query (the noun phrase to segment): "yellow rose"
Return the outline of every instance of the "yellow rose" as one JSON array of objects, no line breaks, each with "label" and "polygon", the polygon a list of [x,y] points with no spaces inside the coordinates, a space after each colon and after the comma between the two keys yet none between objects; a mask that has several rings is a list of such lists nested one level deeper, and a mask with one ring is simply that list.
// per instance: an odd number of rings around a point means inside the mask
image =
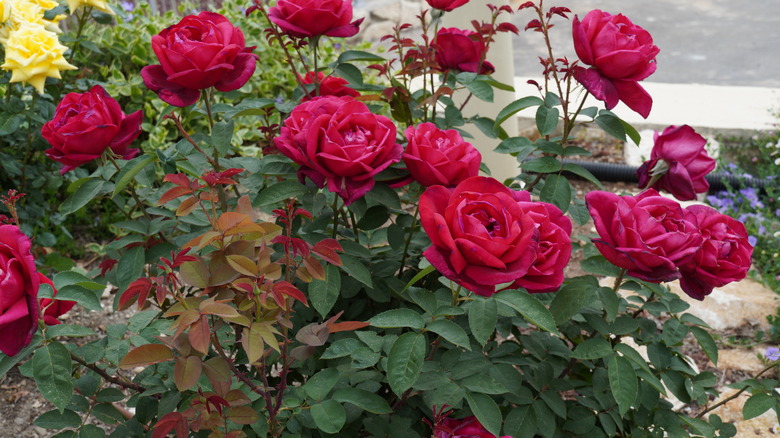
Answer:
[{"label": "yellow rose", "polygon": [[0,68],[12,71],[10,82],[26,82],[36,88],[40,94],[44,92],[45,81],[47,77],[61,79],[60,70],[76,70],[75,66],[69,64],[63,55],[67,48],[59,42],[56,34],[47,30],[42,25],[27,24],[9,32],[5,45],[6,55],[5,62]]},{"label": "yellow rose", "polygon": [[102,0],[68,0],[69,9],[70,9],[72,15],[80,7],[93,7],[101,11],[111,15],[115,15],[112,9],[107,5],[106,1]]},{"label": "yellow rose", "polygon": [[47,30],[58,33],[61,32],[57,23],[67,16],[63,14],[58,15],[52,20],[47,20],[43,18],[46,11],[59,5],[51,0],[10,0],[11,8],[10,18],[7,23],[11,29],[17,29],[27,24],[40,24],[46,27]]},{"label": "yellow rose", "polygon": [[12,9],[12,5],[10,0],[0,0],[0,23],[4,23],[10,19]]}]

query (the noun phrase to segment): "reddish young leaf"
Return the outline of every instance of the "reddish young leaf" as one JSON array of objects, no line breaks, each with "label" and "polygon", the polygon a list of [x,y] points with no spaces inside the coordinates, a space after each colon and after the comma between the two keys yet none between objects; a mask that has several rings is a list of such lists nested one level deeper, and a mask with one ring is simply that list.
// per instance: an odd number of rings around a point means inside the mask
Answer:
[{"label": "reddish young leaf", "polygon": [[237,406],[229,409],[226,414],[227,418],[234,423],[248,425],[253,423],[257,421],[259,417],[256,411],[250,407],[246,406]]},{"label": "reddish young leaf", "polygon": [[102,261],[99,266],[101,270],[101,276],[105,276],[107,272],[111,270],[117,265],[118,261],[119,260],[109,258]]},{"label": "reddish young leaf", "polygon": [[163,205],[172,200],[185,195],[191,194],[194,192],[188,187],[174,187],[164,193],[158,201],[157,204],[158,206]]},{"label": "reddish young leaf", "polygon": [[333,333],[345,331],[349,331],[358,330],[366,327],[370,325],[370,324],[366,322],[356,321],[343,321],[343,322],[328,324],[328,329],[329,333]]},{"label": "reddish young leaf", "polygon": [[175,431],[177,438],[187,438],[189,434],[189,426],[187,421],[181,413],[177,412],[170,412],[161,417],[159,421],[154,425],[154,429],[152,434],[152,438],[165,438],[170,432]]},{"label": "reddish young leaf", "polygon": [[[126,310],[131,306],[134,299],[138,298],[139,308],[145,302],[152,287],[152,283],[150,279],[145,277],[142,277],[129,284],[127,289],[123,293],[120,298],[118,310]],[[142,299],[137,297],[144,297]]]},{"label": "reddish young leaf", "polygon": [[497,27],[497,31],[502,32],[511,32],[515,34],[519,34],[519,30],[514,24],[507,22],[501,22]]},{"label": "reddish young leaf", "polygon": [[210,344],[210,327],[208,323],[208,319],[206,315],[201,315],[199,319],[190,326],[189,334],[188,335],[190,343],[195,350],[205,355],[208,353]]},{"label": "reddish young leaf", "polygon": [[196,384],[202,373],[202,362],[201,357],[197,356],[180,357],[176,357],[174,369],[174,381],[178,390],[183,392],[189,389]]},{"label": "reddish young leaf", "polygon": [[174,356],[173,351],[168,346],[161,344],[144,344],[132,350],[122,359],[118,365],[122,369],[129,369],[141,366],[145,366],[166,361],[172,359]]},{"label": "reddish young leaf", "polygon": [[306,297],[300,290],[290,283],[285,281],[280,281],[273,284],[273,291],[283,294],[292,298],[302,303],[308,307],[308,303]]},{"label": "reddish young leaf", "polygon": [[530,8],[535,8],[535,5],[533,1],[528,1],[519,6],[517,10],[519,11],[523,9]]}]

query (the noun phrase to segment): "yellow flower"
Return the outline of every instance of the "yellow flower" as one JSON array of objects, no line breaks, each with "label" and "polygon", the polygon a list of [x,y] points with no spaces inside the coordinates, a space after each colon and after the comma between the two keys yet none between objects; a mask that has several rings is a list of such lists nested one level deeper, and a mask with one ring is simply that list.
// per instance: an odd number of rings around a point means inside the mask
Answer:
[{"label": "yellow flower", "polygon": [[93,7],[101,11],[111,15],[115,15],[112,9],[107,5],[106,1],[102,0],[68,0],[69,9],[70,9],[72,15],[80,7]]},{"label": "yellow flower", "polygon": [[0,0],[0,23],[4,23],[10,19],[12,8],[12,4],[10,0]]},{"label": "yellow flower", "polygon": [[69,64],[63,55],[67,48],[59,42],[56,34],[47,30],[42,25],[28,24],[11,31],[5,44],[6,55],[5,62],[0,68],[12,71],[10,82],[26,82],[36,88],[40,94],[44,92],[45,81],[47,77],[61,79],[60,70],[76,70],[75,66]]},{"label": "yellow flower", "polygon": [[7,0],[11,5],[11,10],[10,17],[7,24],[12,29],[17,29],[27,24],[40,24],[46,27],[47,30],[58,33],[61,32],[58,26],[58,22],[67,17],[63,14],[58,15],[52,20],[48,20],[44,19],[44,13],[48,10],[58,6],[58,3],[51,0]]}]

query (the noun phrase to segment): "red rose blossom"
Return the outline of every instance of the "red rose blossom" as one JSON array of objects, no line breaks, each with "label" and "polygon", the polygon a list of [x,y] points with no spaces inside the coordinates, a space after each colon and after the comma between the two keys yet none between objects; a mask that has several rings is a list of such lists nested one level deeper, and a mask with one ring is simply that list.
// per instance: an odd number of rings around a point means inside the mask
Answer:
[{"label": "red rose blossom", "polygon": [[169,27],[152,37],[152,47],[160,62],[159,65],[146,66],[140,71],[144,84],[164,101],[174,106],[181,107],[191,105],[197,101],[200,95],[200,90],[213,87],[222,92],[235,90],[243,86],[255,72],[257,55],[251,53],[254,47],[246,47],[243,33],[226,18],[218,13],[204,11],[199,14],[186,16],[177,24]]},{"label": "red rose blossom", "polygon": [[352,0],[278,0],[275,6],[269,9],[268,15],[270,20],[277,25],[288,35],[299,38],[317,37],[323,35],[333,37],[350,37],[356,35],[359,30],[359,26],[363,19],[352,21],[353,13]]},{"label": "red rose blossom", "polygon": [[432,122],[420,123],[417,127],[410,127],[404,132],[408,142],[403,158],[408,170],[414,179],[423,186],[442,185],[448,187],[453,187],[467,178],[478,175],[482,157],[479,151],[470,143],[466,142],[455,129],[445,130],[438,129]]},{"label": "red rose blossom", "polygon": [[30,343],[38,327],[39,311],[39,305],[37,297],[40,281],[31,251],[31,241],[16,225],[0,225],[0,351],[9,356],[14,356]]},{"label": "red rose blossom", "polygon": [[[58,300],[47,298],[41,298],[39,301],[40,308],[43,312],[43,319],[45,324],[50,326],[60,324],[58,318],[68,312],[75,306],[76,302],[67,300]],[[51,280],[39,272],[38,276],[41,284],[48,284],[52,288],[54,298],[58,292]]]},{"label": "red rose blossom", "polygon": [[484,60],[486,48],[476,32],[454,28],[442,28],[438,32],[432,44],[436,51],[435,56],[436,61],[442,70],[458,70],[464,72],[469,72],[483,74],[492,74],[495,70],[494,66],[490,63]]},{"label": "red rose blossom", "polygon": [[705,149],[706,139],[697,133],[688,125],[681,126],[669,126],[660,135],[657,131],[654,136],[654,144],[651,154],[650,160],[646,161],[637,171],[640,188],[650,187],[669,192],[676,198],[683,201],[694,200],[697,193],[704,193],[708,191],[710,185],[704,177],[716,167],[716,161],[709,156]]},{"label": "red rose blossom", "polygon": [[[355,97],[360,96],[359,92],[347,86],[349,83],[343,78],[332,76],[326,76],[321,72],[317,72],[317,77],[319,81],[319,96],[334,96],[338,97],[345,96]],[[313,84],[315,76],[313,71],[309,71],[305,76],[302,81],[303,84]],[[307,93],[301,100],[302,102],[310,100],[314,96],[315,90],[310,91],[311,96]]]},{"label": "red rose blossom", "polygon": [[480,295],[489,296],[495,293],[497,285],[516,281],[528,273],[536,258],[539,235],[534,218],[524,212],[518,201],[527,201],[527,196],[508,188],[493,178],[476,176],[465,180],[452,190],[439,185],[430,187],[419,197],[420,221],[432,244],[424,253],[427,260],[445,277]]},{"label": "red rose blossom", "polygon": [[86,93],[67,93],[57,107],[53,119],[42,126],[41,134],[50,143],[51,148],[45,151],[46,156],[64,165],[59,172],[63,174],[97,158],[108,148],[124,159],[131,159],[139,153],[138,149],[127,148],[140,135],[143,112],[139,110],[126,116],[118,104],[100,85],[96,85]]},{"label": "red rose blossom", "polygon": [[657,66],[655,59],[660,50],[653,44],[653,40],[648,32],[621,14],[614,15],[598,10],[592,10],[580,21],[576,15],[572,23],[575,50],[581,62],[592,68],[575,67],[573,71],[574,77],[597,99],[605,102],[607,109],[612,109],[620,100],[646,119],[649,115],[652,105],[652,97],[637,83],[655,72]]},{"label": "red rose blossom", "polygon": [[375,185],[374,176],[394,163],[400,161],[402,148],[396,141],[396,128],[392,121],[386,117],[371,113],[366,105],[349,97],[322,96],[302,103],[296,107],[285,121],[279,136],[273,140],[280,152],[301,166],[297,174],[302,183],[307,176],[319,187],[323,187],[327,181],[328,189],[343,198],[346,206],[361,197]]},{"label": "red rose blossom", "polygon": [[446,11],[451,11],[469,2],[469,0],[426,0],[429,5],[434,8]]}]

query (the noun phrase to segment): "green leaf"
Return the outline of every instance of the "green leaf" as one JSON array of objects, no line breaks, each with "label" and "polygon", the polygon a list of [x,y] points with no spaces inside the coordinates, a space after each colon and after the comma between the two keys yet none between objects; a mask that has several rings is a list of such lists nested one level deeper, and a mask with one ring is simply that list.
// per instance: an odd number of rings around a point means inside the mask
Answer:
[{"label": "green leaf", "polygon": [[57,336],[73,337],[77,337],[90,336],[95,335],[95,332],[91,329],[85,326],[77,325],[60,324],[47,328],[46,334],[49,338],[53,338]]},{"label": "green leaf", "polygon": [[260,191],[258,195],[254,200],[253,205],[258,206],[262,206],[279,203],[289,198],[299,198],[310,190],[305,186],[296,181],[282,181],[280,182],[276,182]]},{"label": "green leaf", "polygon": [[580,344],[573,350],[572,357],[583,360],[595,360],[606,356],[612,353],[612,348],[609,342],[605,339],[599,336],[589,339],[588,339]]},{"label": "green leaf", "polygon": [[718,356],[718,348],[712,336],[705,330],[696,326],[688,326],[689,330],[691,331],[708,358],[712,361],[715,366],[717,366]]},{"label": "green leaf", "polygon": [[75,412],[69,409],[66,409],[61,412],[57,410],[52,410],[43,414],[34,420],[35,425],[44,429],[56,429],[75,428],[80,426],[82,421],[81,417]]},{"label": "green leaf", "polygon": [[537,108],[535,119],[537,128],[541,136],[545,136],[549,135],[554,131],[558,124],[559,113],[559,109],[542,105]]},{"label": "green leaf", "polygon": [[564,213],[567,211],[571,202],[571,185],[565,177],[555,174],[550,174],[545,178],[545,182],[540,194],[540,198],[543,202],[547,202],[552,204],[559,208]]},{"label": "green leaf", "polygon": [[372,326],[382,328],[394,328],[407,327],[415,329],[421,329],[425,326],[425,322],[421,315],[413,310],[403,308],[401,309],[394,309],[386,311],[374,316],[368,321]]},{"label": "green leaf", "polygon": [[86,424],[81,427],[78,438],[105,438],[106,434],[104,430],[97,426],[92,424]]},{"label": "green leaf", "polygon": [[389,414],[393,412],[386,400],[382,397],[378,395],[362,389],[354,388],[342,388],[335,391],[332,398],[339,402],[352,404],[368,412],[380,415],[385,414]]},{"label": "green leaf", "polygon": [[598,286],[597,280],[591,276],[586,276],[569,280],[555,295],[549,309],[555,319],[556,324],[560,325],[567,321],[584,307],[592,302],[594,293]]},{"label": "green leaf", "polygon": [[395,341],[388,355],[387,362],[387,379],[390,386],[394,393],[399,396],[413,385],[419,376],[425,359],[426,347],[426,341],[424,335],[411,332],[402,335]]},{"label": "green leaf", "polygon": [[641,141],[641,136],[637,130],[633,126],[621,119],[619,119],[626,133],[631,140],[637,145],[639,145]]},{"label": "green leaf", "polygon": [[351,64],[347,63],[343,63],[338,65],[335,69],[336,74],[344,79],[351,84],[360,85],[364,83],[363,76],[361,70],[355,66]]},{"label": "green leaf", "polygon": [[596,124],[604,130],[608,134],[622,141],[626,142],[626,131],[620,119],[612,113],[603,109],[595,119]]},{"label": "green leaf", "polygon": [[460,381],[460,385],[464,388],[472,392],[487,394],[504,394],[508,392],[508,389],[503,385],[491,377],[485,374],[474,374],[476,375],[469,376]]},{"label": "green leaf", "polygon": [[327,400],[311,406],[310,412],[317,427],[324,432],[328,434],[335,434],[339,432],[346,422],[346,412],[341,404],[335,400]]},{"label": "green leaf", "polygon": [[606,314],[604,319],[608,322],[613,322],[617,316],[619,308],[620,300],[618,294],[613,291],[612,288],[606,287],[599,287],[598,292],[602,306]]},{"label": "green leaf", "polygon": [[497,437],[500,431],[503,419],[501,412],[497,404],[489,395],[478,393],[466,392],[466,399],[471,410],[485,429]]},{"label": "green leaf", "polygon": [[525,137],[512,137],[504,140],[493,150],[496,152],[506,154],[521,154],[517,156],[521,160],[525,158],[536,149],[534,143],[529,139]]},{"label": "green leaf", "polygon": [[71,357],[65,346],[57,342],[52,342],[38,349],[33,356],[32,361],[33,376],[42,395],[63,413],[73,393],[74,386],[71,374]]},{"label": "green leaf", "polygon": [[435,271],[435,269],[432,265],[428,265],[414,276],[404,287],[401,292],[403,292],[415,284],[421,279],[431,273]]},{"label": "green leaf", "polygon": [[568,212],[574,221],[579,225],[585,225],[590,219],[590,215],[586,207],[579,201],[575,199],[574,203],[570,204]]},{"label": "green leaf", "polygon": [[617,277],[622,269],[612,264],[600,255],[596,255],[583,260],[580,264],[581,268],[587,272],[593,274],[613,277]]},{"label": "green leaf", "polygon": [[215,124],[212,130],[211,137],[211,145],[217,150],[221,156],[226,156],[229,150],[230,150],[231,142],[234,130],[234,122],[232,119],[227,121],[221,121]]},{"label": "green leaf", "polygon": [[33,337],[31,343],[25,347],[18,353],[14,356],[7,356],[1,353],[0,354],[0,381],[4,377],[6,373],[18,363],[28,357],[41,343],[43,339],[40,334],[36,333]]},{"label": "green leaf", "polygon": [[493,88],[487,83],[484,81],[476,80],[467,84],[466,83],[466,88],[478,98],[483,101],[488,102],[493,102],[494,96]]},{"label": "green leaf", "polygon": [[553,334],[558,335],[559,333],[556,327],[554,318],[548,309],[538,300],[526,292],[519,290],[506,290],[492,296],[494,299],[513,308],[517,312],[522,315],[525,319],[534,324],[538,327]]},{"label": "green leaf", "polygon": [[435,333],[451,343],[470,351],[471,349],[467,335],[464,329],[452,321],[445,319],[439,319],[429,323],[426,327],[427,330]]},{"label": "green leaf", "polygon": [[73,183],[74,185],[78,183],[78,185],[74,192],[61,204],[59,210],[62,215],[68,215],[77,211],[83,207],[98,195],[103,188],[104,184],[103,180],[96,178],[85,178],[83,182],[77,181]]},{"label": "green leaf", "polygon": [[751,396],[745,403],[743,409],[743,415],[745,421],[756,417],[776,406],[777,402],[773,397],[765,393],[760,393]]},{"label": "green leaf", "polygon": [[389,217],[388,208],[383,205],[376,205],[371,207],[367,210],[356,224],[357,228],[364,230],[372,230],[380,227],[388,221]]},{"label": "green leaf", "polygon": [[310,378],[303,387],[308,395],[313,399],[317,401],[323,400],[328,394],[338,381],[339,373],[337,369],[333,368],[327,368],[320,371]]},{"label": "green leaf", "polygon": [[637,377],[633,367],[627,359],[615,354],[610,359],[608,363],[608,375],[611,391],[618,405],[621,416],[625,414],[633,404],[637,397],[638,389]]},{"label": "green leaf", "polygon": [[497,305],[495,300],[476,297],[468,306],[468,318],[469,326],[474,337],[480,344],[484,346],[490,337],[496,331],[497,313]]},{"label": "green leaf", "polygon": [[333,265],[327,265],[326,270],[326,281],[316,280],[308,285],[309,300],[312,305],[319,314],[324,318],[330,312],[340,295],[341,285],[341,275],[337,267]]},{"label": "green leaf", "polygon": [[340,254],[342,264],[341,268],[349,275],[369,287],[373,287],[371,275],[369,271],[360,260],[352,256],[345,254]]},{"label": "green leaf", "polygon": [[83,287],[76,285],[68,285],[58,290],[57,300],[75,301],[81,306],[88,310],[93,310],[98,311],[102,310],[102,307],[98,293]]},{"label": "green leaf", "polygon": [[143,275],[145,256],[145,251],[143,246],[136,246],[128,250],[119,258],[118,266],[122,268],[117,271],[117,280],[119,289],[124,290],[133,281],[134,281]]},{"label": "green leaf", "polygon": [[544,101],[538,97],[534,96],[527,96],[512,102],[500,111],[496,118],[496,126],[498,126],[514,114],[524,109],[534,106],[542,105]]},{"label": "green leaf", "polygon": [[158,159],[156,156],[143,154],[127,162],[119,173],[117,179],[112,196],[113,198],[119,193],[134,179],[136,175],[148,165]]},{"label": "green leaf", "polygon": [[530,406],[520,406],[510,411],[504,423],[504,434],[513,437],[530,437],[534,436],[537,429],[537,423],[534,411]]},{"label": "green leaf", "polygon": [[568,162],[563,164],[563,170],[569,172],[573,173],[587,180],[597,186],[598,188],[603,190],[603,186],[601,182],[589,171],[580,165],[575,163]]},{"label": "green leaf", "polygon": [[340,64],[355,61],[366,61],[376,63],[381,63],[385,61],[385,58],[382,57],[370,52],[355,50],[348,50],[341,53],[337,59],[336,64]]},{"label": "green leaf", "polygon": [[562,163],[554,157],[545,156],[531,160],[522,164],[520,167],[524,170],[531,172],[542,173],[554,173],[559,172],[562,168]]},{"label": "green leaf", "polygon": [[24,120],[24,116],[20,114],[8,115],[10,114],[3,114],[0,118],[0,135],[5,136],[12,134],[18,130]]}]

